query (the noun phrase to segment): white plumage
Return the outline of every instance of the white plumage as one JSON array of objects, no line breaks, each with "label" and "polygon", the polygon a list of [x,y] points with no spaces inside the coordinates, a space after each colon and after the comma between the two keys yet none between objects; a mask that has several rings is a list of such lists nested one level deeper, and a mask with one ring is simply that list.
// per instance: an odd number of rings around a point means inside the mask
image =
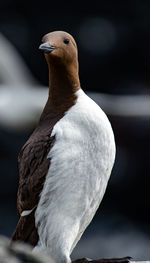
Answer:
[{"label": "white plumage", "polygon": [[70,254],[86,228],[92,219],[103,197],[114,162],[115,156],[115,144],[113,132],[108,118],[98,105],[85,94],[80,88],[76,93],[77,97],[76,104],[69,109],[65,114],[65,116],[56,123],[53,129],[51,136],[55,136],[55,142],[49,153],[47,158],[51,158],[51,163],[35,214],[35,220],[39,235],[39,241],[34,251],[44,251],[48,254],[54,262],[70,262]]}]

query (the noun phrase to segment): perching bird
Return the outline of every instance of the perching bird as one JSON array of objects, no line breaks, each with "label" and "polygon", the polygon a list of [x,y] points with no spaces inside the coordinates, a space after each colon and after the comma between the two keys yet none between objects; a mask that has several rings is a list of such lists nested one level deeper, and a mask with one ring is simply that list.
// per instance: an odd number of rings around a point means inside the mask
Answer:
[{"label": "perching bird", "polygon": [[55,31],[44,36],[39,49],[43,51],[49,68],[49,96],[45,107],[42,113],[38,126],[23,147],[19,156],[19,180],[18,199],[17,204],[20,217],[17,227],[13,235],[13,240],[21,240],[29,243],[35,247],[33,251],[42,251],[49,255],[52,261],[56,263],[70,263],[70,255],[86,228],[91,221],[104,195],[114,162],[115,158],[115,146],[114,135],[109,121],[105,114],[99,106],[84,93],[80,86],[78,71],[78,55],[76,42],[70,34],[62,31]]}]

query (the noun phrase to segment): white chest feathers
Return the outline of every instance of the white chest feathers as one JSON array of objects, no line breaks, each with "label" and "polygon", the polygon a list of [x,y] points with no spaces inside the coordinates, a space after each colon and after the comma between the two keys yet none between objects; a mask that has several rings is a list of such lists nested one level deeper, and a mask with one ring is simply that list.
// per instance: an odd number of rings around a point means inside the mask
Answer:
[{"label": "white chest feathers", "polygon": [[92,219],[103,197],[114,162],[115,156],[115,145],[113,132],[110,123],[105,114],[96,103],[89,98],[81,89],[77,93],[77,102],[54,127],[51,135],[56,137],[55,143],[48,156],[51,160],[51,164],[48,172],[39,203],[37,208],[35,217],[40,239],[37,248],[40,250],[46,250],[57,263],[61,257],[69,259],[69,256],[85,229]]}]

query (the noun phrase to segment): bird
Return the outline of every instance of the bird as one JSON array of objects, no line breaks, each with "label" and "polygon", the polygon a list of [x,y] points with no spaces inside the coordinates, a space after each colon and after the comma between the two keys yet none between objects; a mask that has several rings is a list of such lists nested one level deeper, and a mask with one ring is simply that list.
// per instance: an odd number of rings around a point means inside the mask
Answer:
[{"label": "bird", "polygon": [[91,99],[87,96],[81,87],[79,77],[78,49],[74,38],[69,33],[62,31],[54,31],[45,35],[42,39],[42,43],[38,48],[43,52],[48,65],[49,75],[49,92],[47,101],[40,118],[38,125],[21,150],[18,158],[19,164],[19,184],[17,198],[17,205],[19,216],[18,223],[12,237],[12,240],[23,241],[29,243],[34,247],[32,252],[42,252],[48,255],[52,262],[57,263],[71,263],[70,255],[87,227],[92,220],[99,206],[104,195],[115,160],[116,150],[114,134],[110,122],[102,109]]}]

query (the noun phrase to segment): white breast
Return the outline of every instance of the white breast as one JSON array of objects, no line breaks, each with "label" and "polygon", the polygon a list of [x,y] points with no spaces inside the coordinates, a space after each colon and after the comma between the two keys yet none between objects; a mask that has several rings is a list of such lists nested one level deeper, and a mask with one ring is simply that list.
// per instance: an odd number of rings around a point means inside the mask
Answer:
[{"label": "white breast", "polygon": [[77,93],[78,98],[77,102],[53,128],[52,134],[56,139],[55,143],[48,156],[51,160],[51,164],[49,169],[41,196],[36,212],[36,224],[38,228],[40,239],[38,246],[39,249],[44,250],[48,249],[51,256],[54,260],[58,262],[58,258],[62,257],[68,257],[85,229],[92,219],[103,197],[107,184],[113,165],[115,157],[115,145],[113,132],[110,124],[106,116],[96,103],[89,98],[81,89]]}]

